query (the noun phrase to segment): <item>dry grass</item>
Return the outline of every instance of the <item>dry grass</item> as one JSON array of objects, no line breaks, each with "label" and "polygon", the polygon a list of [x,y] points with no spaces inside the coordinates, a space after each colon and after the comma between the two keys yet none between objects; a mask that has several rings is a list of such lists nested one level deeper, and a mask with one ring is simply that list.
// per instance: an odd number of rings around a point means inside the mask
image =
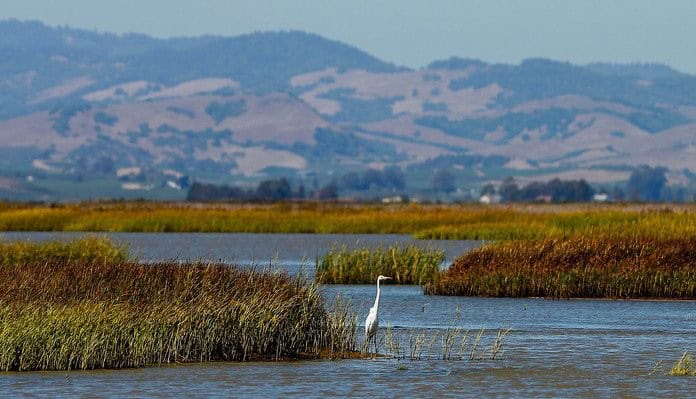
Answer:
[{"label": "dry grass", "polygon": [[427,294],[501,297],[608,298],[656,298],[689,299],[696,298],[696,237],[672,238],[655,238],[651,236],[630,236],[625,233],[615,235],[581,236],[502,242],[485,246],[463,255],[446,272],[442,273],[438,282],[428,285],[425,290]]},{"label": "dry grass", "polygon": [[694,366],[693,357],[687,351],[683,353],[680,359],[669,371],[669,375],[676,376],[696,376],[696,369]]}]

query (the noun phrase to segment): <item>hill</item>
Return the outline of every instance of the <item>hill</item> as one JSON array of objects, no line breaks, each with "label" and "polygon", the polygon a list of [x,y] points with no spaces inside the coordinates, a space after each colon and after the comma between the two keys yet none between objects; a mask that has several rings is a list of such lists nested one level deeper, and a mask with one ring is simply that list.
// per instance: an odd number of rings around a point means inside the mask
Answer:
[{"label": "hill", "polygon": [[[136,34],[118,35],[13,20],[0,22],[0,155],[0,198],[57,200],[110,197],[184,198],[184,186],[193,180],[251,186],[261,180],[281,176],[316,187],[368,169],[400,168],[405,175],[405,193],[427,197],[433,175],[439,170],[451,170],[458,188],[477,191],[483,184],[513,175],[519,179],[584,178],[600,186],[625,181],[633,168],[642,164],[667,167],[671,184],[690,185],[696,170],[696,95],[696,78],[660,64],[592,64],[583,66],[543,59],[528,59],[518,65],[491,64],[478,60],[459,58],[436,61],[417,71],[384,62],[354,47],[304,32],[261,32],[241,36],[158,39]],[[369,185],[351,195],[381,195],[386,192]]]}]

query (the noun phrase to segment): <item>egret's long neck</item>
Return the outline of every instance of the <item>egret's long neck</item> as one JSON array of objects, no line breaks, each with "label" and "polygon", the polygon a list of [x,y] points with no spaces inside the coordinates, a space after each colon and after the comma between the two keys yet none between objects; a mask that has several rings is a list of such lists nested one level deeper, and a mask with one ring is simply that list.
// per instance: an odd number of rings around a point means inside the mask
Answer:
[{"label": "egret's long neck", "polygon": [[373,307],[376,309],[378,307],[380,298],[380,281],[378,278],[377,283],[377,292],[375,301]]}]

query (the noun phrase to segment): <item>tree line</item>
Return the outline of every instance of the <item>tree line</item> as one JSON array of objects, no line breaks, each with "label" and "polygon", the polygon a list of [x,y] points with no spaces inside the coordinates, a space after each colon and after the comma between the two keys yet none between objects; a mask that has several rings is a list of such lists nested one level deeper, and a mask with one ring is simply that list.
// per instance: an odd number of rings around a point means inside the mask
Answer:
[{"label": "tree line", "polygon": [[[602,188],[594,188],[584,179],[572,180],[553,179],[547,182],[534,181],[523,185],[518,184],[513,177],[505,178],[500,185],[486,184],[481,191],[481,195],[487,195],[502,202],[588,202],[594,199],[595,194],[606,194],[605,200],[624,201],[681,201],[688,200],[690,194],[686,188],[680,189],[667,186],[666,168],[642,165],[634,169],[625,185],[615,185],[612,189]],[[301,182],[294,189],[287,178],[262,180],[255,188],[251,188],[195,182],[190,186],[187,197],[188,201],[255,201],[266,202],[309,199],[322,200],[336,200],[339,196],[339,191],[368,192],[406,192],[406,179],[402,170],[397,167],[388,167],[383,170],[370,169],[360,172],[349,172],[320,187],[315,181],[311,190],[307,190]],[[453,193],[457,188],[454,175],[448,169],[435,169],[431,181],[431,192]]]},{"label": "tree line", "polygon": [[187,196],[187,201],[203,202],[214,201],[238,201],[242,202],[247,201],[272,202],[296,199],[315,198],[321,200],[330,200],[338,198],[338,193],[336,185],[331,183],[308,193],[303,184],[299,184],[296,190],[293,190],[288,179],[284,178],[272,179],[261,181],[255,189],[247,189],[236,186],[218,185],[199,182],[194,182],[189,189]]},{"label": "tree line", "polygon": [[596,193],[606,194],[608,199],[619,201],[642,201],[647,202],[670,201],[682,201],[686,199],[687,193],[667,187],[667,168],[642,165],[633,169],[624,187],[616,185],[610,190],[603,188],[596,190],[583,179],[577,180],[562,180],[557,178],[546,182],[533,181],[523,186],[519,186],[512,177],[506,177],[498,187],[492,184],[485,185],[481,191],[481,195],[493,196],[498,195],[501,202],[532,202],[536,201],[553,202],[586,202],[591,201]]}]

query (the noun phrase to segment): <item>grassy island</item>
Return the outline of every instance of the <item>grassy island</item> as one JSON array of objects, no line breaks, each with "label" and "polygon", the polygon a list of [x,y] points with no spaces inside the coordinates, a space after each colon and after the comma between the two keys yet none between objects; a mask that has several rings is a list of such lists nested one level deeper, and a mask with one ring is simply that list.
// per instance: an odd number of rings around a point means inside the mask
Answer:
[{"label": "grassy island", "polygon": [[57,370],[134,367],[180,362],[265,359],[288,359],[345,356],[355,348],[355,321],[346,310],[330,311],[316,286],[280,273],[248,270],[222,265],[197,263],[189,264],[171,262],[144,264],[125,258],[125,251],[102,239],[95,238],[63,244],[0,243],[0,370]]},{"label": "grassy island", "polygon": [[374,249],[364,248],[349,250],[345,248],[334,248],[317,261],[316,274],[317,282],[329,284],[373,284],[379,275],[390,276],[396,284],[416,284],[421,285],[436,281],[439,275],[439,268],[444,259],[444,252],[439,250],[418,247],[414,245],[401,246],[397,245],[386,247],[379,247]]},{"label": "grassy island", "polygon": [[425,289],[427,294],[446,295],[512,297],[599,298],[651,298],[696,299],[696,237],[671,237],[657,238],[641,234],[633,236],[621,234],[617,235],[578,236],[501,242],[488,245],[469,252],[457,259],[449,269],[441,274],[437,282],[429,284]]}]

